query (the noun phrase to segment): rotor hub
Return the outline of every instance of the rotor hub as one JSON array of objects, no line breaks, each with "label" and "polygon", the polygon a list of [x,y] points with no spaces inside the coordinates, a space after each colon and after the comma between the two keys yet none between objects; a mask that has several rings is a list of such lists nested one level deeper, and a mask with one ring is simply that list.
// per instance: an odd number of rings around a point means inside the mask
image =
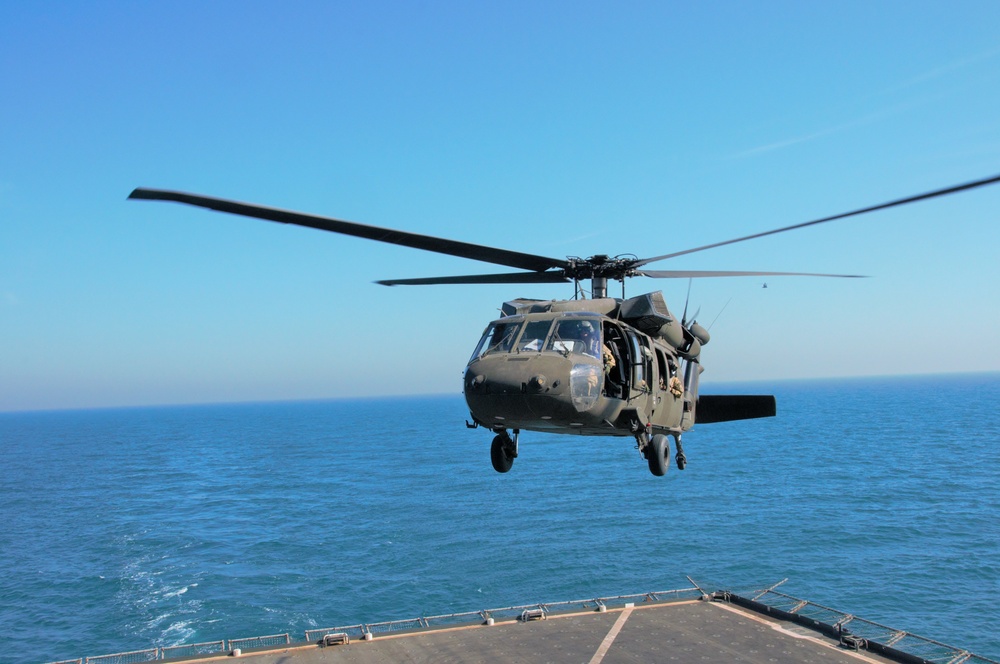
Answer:
[{"label": "rotor hub", "polygon": [[611,258],[606,255],[597,255],[587,258],[572,257],[567,260],[568,264],[564,271],[566,277],[577,281],[596,278],[620,281],[631,276],[635,276],[635,265],[638,259],[634,257],[624,258],[619,257]]}]

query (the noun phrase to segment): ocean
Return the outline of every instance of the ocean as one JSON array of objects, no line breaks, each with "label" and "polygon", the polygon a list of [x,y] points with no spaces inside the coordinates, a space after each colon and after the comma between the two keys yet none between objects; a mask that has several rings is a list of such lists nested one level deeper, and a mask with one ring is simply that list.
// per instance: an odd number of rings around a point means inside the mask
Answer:
[{"label": "ocean", "polygon": [[703,393],[775,393],[777,418],[697,426],[684,437],[688,469],[653,478],[631,439],[573,437],[522,432],[519,455],[510,474],[497,474],[489,462],[489,432],[466,429],[462,395],[0,414],[0,662],[34,663],[171,645],[290,632],[298,640],[309,629],[500,607],[689,587],[688,575],[709,589],[764,588],[788,577],[783,592],[1000,660],[997,597],[1000,586],[1000,374],[703,385]]}]

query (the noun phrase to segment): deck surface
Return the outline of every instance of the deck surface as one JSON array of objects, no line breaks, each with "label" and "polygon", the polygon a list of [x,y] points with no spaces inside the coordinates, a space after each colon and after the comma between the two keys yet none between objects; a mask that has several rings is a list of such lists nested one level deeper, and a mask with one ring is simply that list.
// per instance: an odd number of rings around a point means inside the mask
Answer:
[{"label": "deck surface", "polygon": [[535,662],[630,663],[667,662],[729,663],[738,662],[766,664],[886,662],[868,653],[859,654],[837,647],[835,643],[809,630],[770,619],[737,607],[710,602],[686,601],[596,612],[551,616],[545,620],[497,623],[492,626],[473,626],[376,636],[372,641],[352,640],[350,644],[325,647],[307,645],[253,653],[244,652],[239,659],[250,664],[307,664],[407,662]]}]

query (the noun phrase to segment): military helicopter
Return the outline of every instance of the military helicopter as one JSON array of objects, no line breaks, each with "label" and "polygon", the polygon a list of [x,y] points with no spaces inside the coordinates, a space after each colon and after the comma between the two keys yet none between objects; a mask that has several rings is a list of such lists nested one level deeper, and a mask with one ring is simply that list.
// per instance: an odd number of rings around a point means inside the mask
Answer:
[{"label": "military helicopter", "polygon": [[[775,416],[776,402],[771,395],[699,395],[700,349],[711,340],[707,329],[686,317],[687,302],[680,320],[670,311],[660,291],[625,299],[624,282],[629,277],[688,278],[751,276],[805,276],[855,278],[861,275],[848,275],[759,271],[646,270],[645,265],[701,251],[950,194],[998,182],[1000,175],[831,216],[650,258],[599,255],[558,259],[183,192],[136,188],[129,199],[171,201],[244,216],[307,227],[515,268],[521,272],[382,280],[381,285],[502,284],[574,283],[573,300],[516,299],[503,303],[500,318],[488,324],[465,369],[463,390],[472,421],[466,426],[492,431],[491,461],[496,472],[508,473],[517,455],[520,430],[576,435],[633,437],[652,474],[662,477],[670,466],[669,436],[674,439],[676,467],[683,470],[687,462],[681,436],[695,425]],[[608,281],[622,282],[622,298],[608,297]],[[590,297],[586,297],[580,282],[590,279]]]}]

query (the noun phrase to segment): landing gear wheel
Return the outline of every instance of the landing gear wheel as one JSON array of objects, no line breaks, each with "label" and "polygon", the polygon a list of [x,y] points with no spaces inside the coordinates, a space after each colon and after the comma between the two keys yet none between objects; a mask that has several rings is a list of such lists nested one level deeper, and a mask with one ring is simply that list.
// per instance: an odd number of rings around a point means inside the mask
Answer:
[{"label": "landing gear wheel", "polygon": [[510,447],[510,437],[504,434],[498,434],[493,440],[491,447],[491,461],[494,469],[500,473],[507,473],[511,468],[514,460],[514,456]]},{"label": "landing gear wheel", "polygon": [[675,438],[676,454],[676,463],[679,470],[683,470],[686,466],[686,458],[681,441],[681,438],[678,434]]},{"label": "landing gear wheel", "polygon": [[666,474],[670,464],[670,450],[668,440],[666,435],[658,434],[653,436],[647,449],[647,456],[650,472],[656,476],[662,476]]}]

